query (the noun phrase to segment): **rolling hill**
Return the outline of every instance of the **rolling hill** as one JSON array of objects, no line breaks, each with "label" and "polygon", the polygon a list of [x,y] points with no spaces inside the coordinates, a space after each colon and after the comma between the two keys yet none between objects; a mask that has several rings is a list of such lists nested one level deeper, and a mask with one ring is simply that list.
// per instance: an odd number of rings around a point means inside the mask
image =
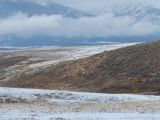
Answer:
[{"label": "rolling hill", "polygon": [[155,41],[153,42],[144,43],[114,50],[95,55],[91,57],[85,58],[79,60],[66,62],[40,70],[34,73],[29,75],[24,73],[4,83],[4,87],[5,86],[32,88],[58,89],[68,90],[81,91],[97,92],[108,93],[129,93],[152,94],[160,94],[160,52],[159,54],[160,48],[160,41]]}]

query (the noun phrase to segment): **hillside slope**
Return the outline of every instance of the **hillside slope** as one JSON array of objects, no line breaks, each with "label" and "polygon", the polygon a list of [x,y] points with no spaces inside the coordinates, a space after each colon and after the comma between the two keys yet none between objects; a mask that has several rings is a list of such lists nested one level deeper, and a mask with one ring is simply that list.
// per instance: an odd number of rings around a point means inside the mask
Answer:
[{"label": "hillside slope", "polygon": [[45,70],[41,70],[33,74],[27,75],[29,74],[23,74],[6,82],[5,81],[5,86],[35,88],[59,89],[79,91],[99,92],[108,93],[130,93],[153,94],[160,94],[160,52],[159,54],[160,48],[160,41],[153,41],[155,42],[144,43],[132,46],[95,55],[91,57],[85,58],[79,60],[62,63],[53,67],[49,67]]}]

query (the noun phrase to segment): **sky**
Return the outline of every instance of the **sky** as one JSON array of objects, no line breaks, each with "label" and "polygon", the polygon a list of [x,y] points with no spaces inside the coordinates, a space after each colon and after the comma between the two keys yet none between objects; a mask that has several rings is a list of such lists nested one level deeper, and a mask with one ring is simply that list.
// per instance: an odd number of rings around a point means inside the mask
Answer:
[{"label": "sky", "polygon": [[[78,19],[68,18],[64,17],[60,15],[49,15],[51,16],[44,15],[38,16],[36,15],[31,17],[24,13],[18,12],[17,13],[9,17],[4,19],[0,19],[0,36],[2,36],[8,34],[12,34],[23,37],[28,37],[36,35],[53,36],[77,37],[81,36],[90,37],[100,37],[121,36],[142,36],[149,35],[160,32],[159,27],[160,29],[160,25],[156,25],[148,21],[139,21],[137,22],[134,17],[124,16],[120,17],[116,17],[112,14],[110,13],[106,13],[106,14],[94,17],[83,17]],[[144,2],[145,1],[145,3],[151,3],[151,0],[119,0],[66,0],[52,0],[67,6],[68,6],[82,10],[83,9],[86,11],[91,10],[99,6],[105,5],[110,6],[115,4],[122,5],[127,2],[131,2],[133,4],[139,4]],[[157,7],[159,3],[158,0],[152,0],[152,3],[157,5]]]}]

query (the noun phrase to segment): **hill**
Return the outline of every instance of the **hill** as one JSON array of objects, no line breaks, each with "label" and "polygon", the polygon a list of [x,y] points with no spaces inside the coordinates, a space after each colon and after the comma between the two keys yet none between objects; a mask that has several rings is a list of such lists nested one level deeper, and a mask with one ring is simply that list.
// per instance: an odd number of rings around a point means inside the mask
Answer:
[{"label": "hill", "polygon": [[144,43],[132,46],[106,52],[89,57],[74,61],[64,62],[58,65],[49,67],[44,70],[42,69],[35,73],[29,75],[25,73],[5,83],[5,86],[11,86],[31,88],[35,88],[58,89],[68,90],[81,91],[98,92],[107,93],[129,93],[152,94],[160,94],[160,52],[159,54],[160,48],[160,41],[153,41],[155,42]]}]

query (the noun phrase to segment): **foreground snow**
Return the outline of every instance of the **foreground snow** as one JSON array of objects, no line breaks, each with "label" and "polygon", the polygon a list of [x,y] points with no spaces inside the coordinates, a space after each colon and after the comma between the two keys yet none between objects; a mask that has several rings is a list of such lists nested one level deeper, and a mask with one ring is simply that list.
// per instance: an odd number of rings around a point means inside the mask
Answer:
[{"label": "foreground snow", "polygon": [[48,90],[28,89],[6,88],[0,88],[0,113],[1,119],[5,120],[12,119],[43,119],[72,119],[76,120],[78,119],[82,120],[87,119],[97,119],[101,120],[103,119],[114,120],[135,119],[139,120],[148,119],[148,120],[153,119],[160,119],[159,111],[160,112],[160,96],[139,95],[119,94],[110,94],[88,93],[76,92],[62,91]]},{"label": "foreground snow", "polygon": [[2,103],[6,103],[8,99],[13,102],[45,102],[49,103],[58,102],[70,102],[68,103],[75,102],[112,102],[131,101],[137,101],[156,100],[160,100],[160,97],[156,96],[149,96],[139,95],[121,94],[108,94],[94,93],[76,92],[59,91],[51,90],[45,90],[31,89],[27,89],[9,88],[0,88],[0,102]]},{"label": "foreground snow", "polygon": [[[160,114],[158,113],[147,113],[129,112],[101,112],[92,110],[88,111],[82,110],[70,111],[70,108],[63,108],[64,110],[58,111],[53,108],[55,107],[54,105],[50,105],[50,106],[45,105],[45,107],[42,105],[30,106],[32,105],[22,105],[24,106],[11,105],[9,106],[3,105],[3,107],[8,107],[1,110],[0,111],[2,115],[1,114],[1,119],[4,120],[15,120],[13,119],[20,120],[159,120],[160,116]],[[68,111],[64,111],[66,110],[64,109],[68,109]],[[55,108],[58,109],[60,108]],[[49,108],[46,108],[47,107]]]}]

